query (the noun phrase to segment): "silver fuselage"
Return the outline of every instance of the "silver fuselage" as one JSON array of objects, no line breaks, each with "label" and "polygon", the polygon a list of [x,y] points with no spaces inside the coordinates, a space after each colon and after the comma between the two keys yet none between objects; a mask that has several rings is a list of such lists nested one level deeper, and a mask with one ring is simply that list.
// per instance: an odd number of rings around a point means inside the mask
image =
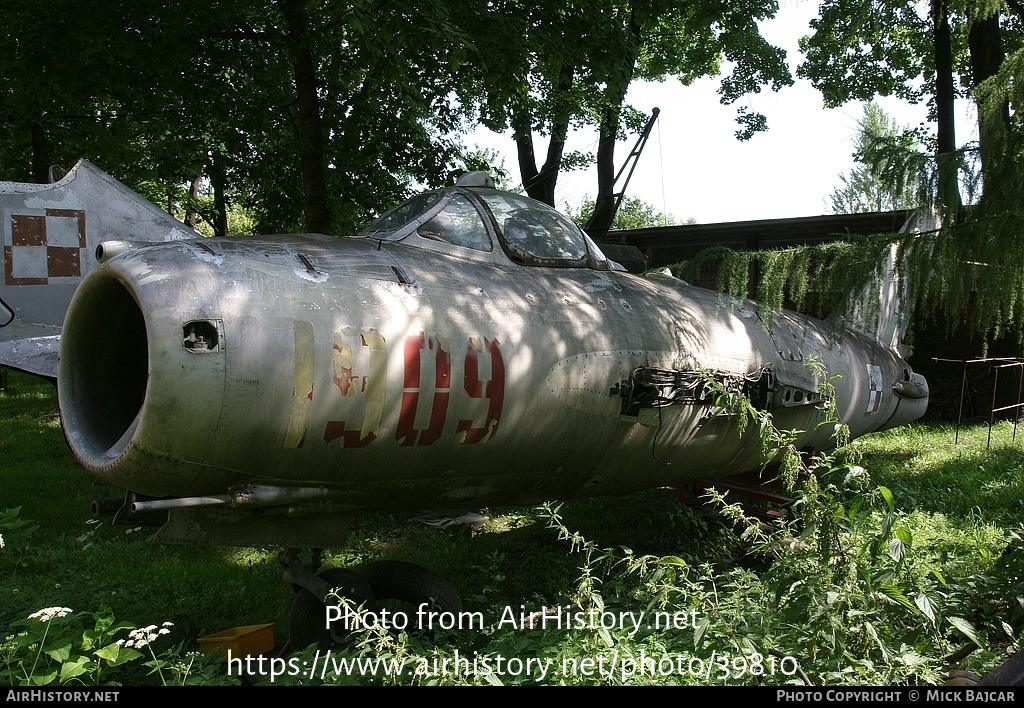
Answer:
[{"label": "silver fuselage", "polygon": [[[420,509],[533,503],[539,500],[610,494],[730,476],[762,465],[759,435],[752,427],[740,436],[734,417],[706,400],[624,412],[622,388],[636,369],[745,375],[770,370],[777,382],[769,396],[776,428],[800,430],[797,448],[831,448],[832,426],[823,426],[818,387],[827,377],[835,387],[837,411],[854,437],[913,420],[927,407],[926,386],[899,355],[851,331],[787,312],[768,317],[752,302],[728,303],[720,295],[666,276],[643,277],[619,271],[519,265],[498,247],[484,254],[437,244],[316,236],[177,241],[128,250],[101,264],[80,286],[65,320],[58,374],[61,413],[71,448],[83,465],[109,483],[152,497],[215,495],[243,485],[324,489],[344,509]],[[917,395],[900,395],[901,383],[914,382]],[[825,377],[808,365],[814,359],[824,366]]]}]

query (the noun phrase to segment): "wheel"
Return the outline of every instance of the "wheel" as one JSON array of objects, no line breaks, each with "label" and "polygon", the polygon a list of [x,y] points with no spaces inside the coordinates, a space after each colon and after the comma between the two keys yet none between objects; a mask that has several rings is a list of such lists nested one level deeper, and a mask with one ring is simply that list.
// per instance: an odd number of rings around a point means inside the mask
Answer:
[{"label": "wheel", "polygon": [[[350,630],[346,628],[343,617],[327,624],[327,606],[308,590],[302,587],[297,593],[291,607],[289,619],[289,638],[293,649],[302,650],[313,644],[325,649],[343,645],[350,635]],[[364,576],[352,570],[343,568],[331,568],[317,575],[333,587],[338,595],[347,599],[349,605],[354,609],[361,604],[371,608],[374,604],[374,593]],[[337,603],[338,599],[329,595],[327,603]]]},{"label": "wheel", "polygon": [[379,612],[387,611],[384,624],[394,629],[412,631],[426,631],[452,628],[463,608],[461,599],[457,592],[442,576],[422,566],[409,562],[394,560],[384,560],[370,563],[358,568],[358,572],[366,579],[374,595]]}]

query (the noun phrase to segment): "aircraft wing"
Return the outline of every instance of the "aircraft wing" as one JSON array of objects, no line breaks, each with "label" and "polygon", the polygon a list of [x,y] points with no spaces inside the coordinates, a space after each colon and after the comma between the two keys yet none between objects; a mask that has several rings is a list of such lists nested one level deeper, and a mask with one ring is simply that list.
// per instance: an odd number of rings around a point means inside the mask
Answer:
[{"label": "aircraft wing", "polygon": [[[0,330],[0,365],[49,379],[56,379],[57,369],[57,360],[60,337],[60,328],[51,326],[23,324],[17,326],[13,332],[8,332],[9,327]],[[16,338],[6,339],[7,336],[17,334]]]}]

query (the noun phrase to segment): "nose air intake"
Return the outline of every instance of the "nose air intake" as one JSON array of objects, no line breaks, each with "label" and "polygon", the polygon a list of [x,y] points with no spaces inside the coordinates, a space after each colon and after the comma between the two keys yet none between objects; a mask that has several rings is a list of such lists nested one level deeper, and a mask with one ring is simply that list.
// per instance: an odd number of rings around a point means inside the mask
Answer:
[{"label": "nose air intake", "polygon": [[130,436],[126,436],[136,420],[146,396],[149,351],[144,317],[133,295],[118,278],[110,276],[85,281],[71,304],[62,334],[58,380],[63,383],[58,392],[63,423],[72,449],[83,464],[91,468],[104,467],[126,450]]}]

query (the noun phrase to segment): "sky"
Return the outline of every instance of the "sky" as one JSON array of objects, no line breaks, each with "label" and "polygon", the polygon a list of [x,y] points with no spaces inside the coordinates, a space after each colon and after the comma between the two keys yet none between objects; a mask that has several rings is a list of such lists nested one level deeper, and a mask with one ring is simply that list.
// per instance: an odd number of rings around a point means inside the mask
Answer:
[{"label": "sky", "polygon": [[[761,25],[766,40],[785,49],[795,84],[773,93],[770,89],[723,107],[716,92],[721,78],[704,79],[686,87],[675,79],[662,83],[634,82],[627,96],[627,102],[649,115],[654,107],[660,108],[659,117],[628,184],[625,196],[639,198],[681,223],[691,218],[706,223],[812,216],[830,213],[830,194],[841,185],[840,176],[855,167],[852,155],[864,104],[851,102],[835,109],[825,108],[821,95],[807,80],[796,78],[796,68],[802,59],[798,46],[799,37],[810,33],[808,22],[817,14],[818,0],[781,0],[777,17]],[[561,174],[556,192],[557,207],[571,210],[596,193],[596,176],[592,170]],[[505,169],[518,180],[518,166],[510,134],[499,135],[481,128],[467,142],[496,150],[503,156]],[[741,105],[767,116],[768,130],[743,143],[734,137],[736,112]],[[884,97],[876,102],[901,125],[916,126],[926,119],[926,107]],[[972,139],[973,117],[965,100],[958,100],[957,140],[961,144]],[[588,131],[571,135],[568,149],[595,150],[598,134]],[[615,148],[617,171],[637,141],[635,134]]]}]

